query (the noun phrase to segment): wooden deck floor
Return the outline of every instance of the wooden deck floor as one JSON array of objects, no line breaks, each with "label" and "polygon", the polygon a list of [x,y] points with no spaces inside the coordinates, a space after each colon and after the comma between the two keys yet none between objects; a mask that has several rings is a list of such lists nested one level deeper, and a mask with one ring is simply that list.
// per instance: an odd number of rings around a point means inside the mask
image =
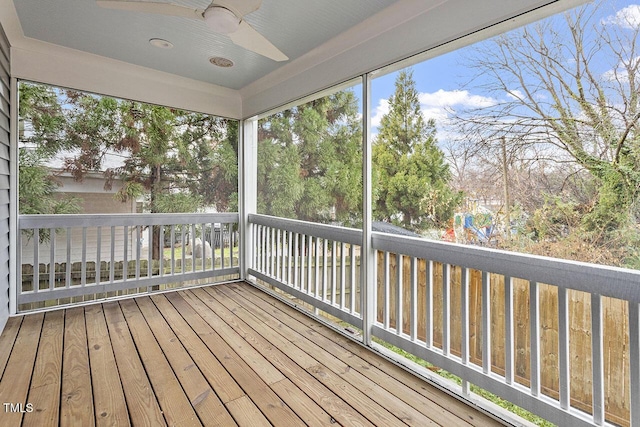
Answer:
[{"label": "wooden deck floor", "polygon": [[494,426],[496,421],[456,400],[337,333],[249,285],[235,284],[181,291],[11,318],[0,339],[0,404],[0,426],[99,425],[262,426],[333,425]]}]

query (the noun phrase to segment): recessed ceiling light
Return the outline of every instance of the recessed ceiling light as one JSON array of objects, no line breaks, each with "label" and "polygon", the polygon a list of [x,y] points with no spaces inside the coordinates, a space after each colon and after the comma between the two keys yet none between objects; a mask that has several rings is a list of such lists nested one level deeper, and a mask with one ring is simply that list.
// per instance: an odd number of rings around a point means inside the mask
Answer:
[{"label": "recessed ceiling light", "polygon": [[157,47],[163,49],[170,49],[174,46],[173,45],[172,43],[166,40],[157,38],[154,38],[149,40],[149,42],[152,46]]},{"label": "recessed ceiling light", "polygon": [[211,57],[209,60],[211,64],[212,64],[219,67],[226,68],[232,67],[235,63],[231,60],[223,57]]}]

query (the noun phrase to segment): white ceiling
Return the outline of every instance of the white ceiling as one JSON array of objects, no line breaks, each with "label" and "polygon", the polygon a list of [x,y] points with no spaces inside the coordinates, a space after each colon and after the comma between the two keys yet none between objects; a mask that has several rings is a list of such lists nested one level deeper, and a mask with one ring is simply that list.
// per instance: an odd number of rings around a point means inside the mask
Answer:
[{"label": "white ceiling", "polygon": [[[94,0],[0,0],[0,23],[11,44],[11,72],[13,77],[234,118],[246,118],[414,55],[422,60],[558,12],[587,0],[264,0],[260,9],[246,16],[246,20],[290,58],[286,62],[276,62],[236,46],[225,36],[212,33],[203,22],[181,18],[104,9],[97,6]],[[218,55],[232,59],[236,65],[229,69],[216,68],[208,62],[209,57]],[[207,7],[210,0],[154,0],[202,9]],[[174,49],[164,50],[152,47],[148,42],[152,38],[162,38],[174,43]]]}]

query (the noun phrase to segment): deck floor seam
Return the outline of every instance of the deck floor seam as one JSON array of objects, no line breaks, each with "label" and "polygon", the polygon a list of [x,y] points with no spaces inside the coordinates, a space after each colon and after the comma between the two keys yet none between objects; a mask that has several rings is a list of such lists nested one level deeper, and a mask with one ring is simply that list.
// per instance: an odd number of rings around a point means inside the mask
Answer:
[{"label": "deck floor seam", "polygon": [[[399,418],[371,399],[367,394],[356,388],[351,389],[351,384],[343,378],[337,373],[331,374],[332,370],[326,364],[319,361],[305,350],[301,349],[310,359],[314,360],[311,367],[322,367],[317,372],[308,367],[305,370],[313,376],[318,382],[323,384],[339,396],[342,392],[342,396],[349,395],[351,399],[360,400],[360,404],[366,404],[368,409],[364,411],[362,409],[354,407],[353,402],[348,402],[345,397],[341,397],[347,404],[374,423],[384,420],[389,425],[393,424],[394,420],[399,420]],[[212,298],[216,290],[205,290]],[[227,310],[237,316],[239,314],[226,307]],[[280,337],[283,341],[291,343],[286,337]],[[329,387],[326,383],[328,381],[334,388]],[[247,324],[248,328],[256,329]],[[326,382],[322,381],[323,376]],[[247,312],[249,316],[252,313]],[[377,418],[373,416],[376,414]],[[276,346],[278,345],[272,342]]]},{"label": "deck floor seam", "polygon": [[[406,380],[410,374],[394,366],[389,368],[398,373],[403,374],[403,380],[394,377],[389,371],[384,371],[357,353],[369,352],[347,337],[340,337],[338,333],[318,322],[314,322],[311,318],[280,301],[273,299],[268,301],[260,297],[263,292],[253,286],[239,286],[233,285],[227,288],[234,291],[238,297],[255,301],[260,306],[268,305],[278,312],[290,318],[295,322],[303,321],[309,321],[309,327],[326,338],[332,343],[338,345],[345,351],[350,353],[361,360],[365,364],[371,365],[376,370],[387,377],[392,381],[396,381],[407,388],[429,400],[434,405],[447,413],[452,413],[446,409],[445,405],[451,404],[474,413],[477,411],[469,408],[463,403],[450,396],[439,393],[435,390],[427,393],[431,388],[426,382],[421,388],[415,387]],[[478,425],[495,425],[495,421],[484,415]],[[458,414],[454,414],[456,423],[462,423],[469,425],[470,420]],[[383,363],[383,359],[370,352],[365,355],[370,358],[378,358],[378,363]],[[273,317],[278,321],[283,321],[276,317],[265,308],[261,307],[263,311]],[[433,394],[441,399],[446,398],[447,402],[434,400]],[[424,381],[417,378],[411,377],[415,381]],[[421,410],[417,406],[412,405],[418,410]],[[360,368],[362,372],[367,371]],[[433,414],[424,414],[428,416]]]},{"label": "deck floor seam", "polygon": [[84,425],[128,424],[234,425],[242,426],[353,425],[469,425],[485,427],[499,424],[487,420],[487,416],[433,389],[428,384],[314,319],[255,287],[244,282],[224,285],[207,286],[96,304],[28,315],[10,321],[0,340],[7,347],[0,348],[0,396],[10,401],[34,399],[44,406],[35,414],[0,414],[0,425],[8,427],[26,425],[56,426],[84,418]]}]

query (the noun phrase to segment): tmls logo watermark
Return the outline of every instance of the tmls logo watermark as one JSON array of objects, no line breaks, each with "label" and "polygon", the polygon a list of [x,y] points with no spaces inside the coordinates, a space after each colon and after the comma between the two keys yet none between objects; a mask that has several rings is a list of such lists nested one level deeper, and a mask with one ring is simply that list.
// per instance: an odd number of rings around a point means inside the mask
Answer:
[{"label": "tmls logo watermark", "polygon": [[4,413],[30,413],[34,411],[33,403],[25,403],[27,404],[19,403],[8,403],[3,403],[4,407]]}]

